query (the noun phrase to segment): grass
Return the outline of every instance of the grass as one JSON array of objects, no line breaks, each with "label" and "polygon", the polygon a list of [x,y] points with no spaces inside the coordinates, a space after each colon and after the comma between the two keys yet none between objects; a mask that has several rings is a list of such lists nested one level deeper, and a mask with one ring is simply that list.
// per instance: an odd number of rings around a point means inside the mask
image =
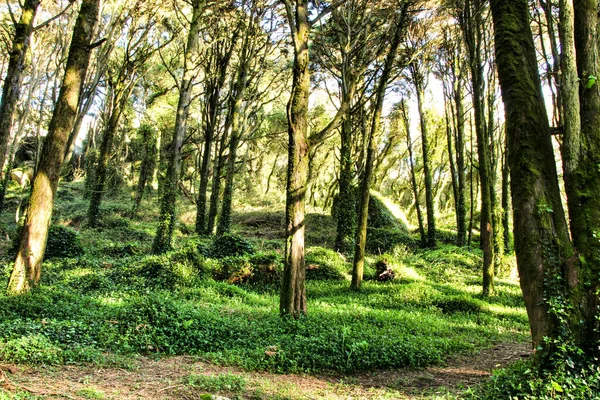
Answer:
[{"label": "grass", "polygon": [[[488,299],[480,296],[481,251],[445,245],[433,250],[407,251],[401,246],[386,256],[397,277],[392,282],[380,283],[372,279],[373,267],[379,256],[369,255],[363,289],[359,292],[349,291],[350,261],[330,249],[334,224],[326,214],[311,214],[309,218],[307,264],[317,266],[307,281],[308,316],[296,320],[279,317],[277,275],[282,263],[281,212],[254,210],[234,215],[235,230],[249,240],[257,254],[211,259],[211,239],[190,235],[190,221],[183,222],[175,237],[175,252],[159,257],[149,255],[156,213],[150,202],[144,203],[140,218],[129,220],[129,202],[121,197],[106,200],[101,228],[87,229],[83,220],[87,202],[81,201],[80,184],[66,184],[59,192],[54,222],[79,229],[78,239],[85,256],[54,258],[44,262],[41,285],[26,296],[8,297],[0,292],[0,361],[30,364],[94,363],[98,365],[122,365],[137,355],[197,355],[216,364],[236,366],[249,371],[344,373],[406,367],[416,368],[442,364],[451,355],[471,353],[500,341],[524,341],[528,339],[528,324],[517,282],[499,279],[496,294]],[[191,375],[186,383],[201,390],[237,393],[243,390],[244,379],[233,375],[209,377]],[[5,287],[10,271],[10,258],[0,259],[0,286]],[[14,234],[10,220],[13,214],[3,213],[1,221],[8,233]],[[232,273],[238,273],[238,286],[226,282]],[[0,246],[10,248],[5,239]]]}]

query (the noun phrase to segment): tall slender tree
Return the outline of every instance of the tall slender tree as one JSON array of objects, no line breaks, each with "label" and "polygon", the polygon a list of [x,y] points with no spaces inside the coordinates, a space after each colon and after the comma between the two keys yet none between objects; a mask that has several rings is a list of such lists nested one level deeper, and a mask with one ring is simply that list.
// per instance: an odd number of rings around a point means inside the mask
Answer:
[{"label": "tall slender tree", "polygon": [[183,67],[183,74],[180,82],[178,82],[179,96],[173,137],[169,148],[166,173],[163,181],[162,196],[160,202],[160,218],[153,244],[153,253],[163,253],[171,248],[171,241],[175,223],[176,205],[181,166],[181,150],[186,130],[192,94],[193,82],[195,75],[194,66],[199,43],[199,36],[205,4],[205,0],[191,0],[192,12],[184,54]]},{"label": "tall slender tree", "polygon": [[92,41],[99,11],[99,0],[83,0],[73,32],[64,76],[59,95],[48,130],[37,172],[34,181],[24,226],[22,228],[17,255],[7,289],[9,294],[17,294],[26,292],[39,282],[49,227],[51,219],[54,199],[59,181],[61,168],[64,158],[67,141],[74,124],[82,85],[88,66],[91,52],[94,47]]},{"label": "tall slender tree", "polygon": [[392,72],[397,52],[403,37],[409,2],[405,1],[398,13],[397,19],[392,25],[394,33],[390,42],[390,46],[383,65],[381,75],[377,84],[373,107],[373,111],[368,136],[368,145],[366,162],[361,184],[358,218],[358,223],[356,234],[351,289],[359,290],[362,284],[367,233],[368,212],[370,195],[370,188],[373,174],[375,153],[377,145],[377,137],[380,126],[384,100],[386,92]]}]

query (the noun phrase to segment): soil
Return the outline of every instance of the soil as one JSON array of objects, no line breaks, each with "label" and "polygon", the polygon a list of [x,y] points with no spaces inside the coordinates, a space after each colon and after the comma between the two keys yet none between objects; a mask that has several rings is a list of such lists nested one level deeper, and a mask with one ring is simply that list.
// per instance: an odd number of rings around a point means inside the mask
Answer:
[{"label": "soil", "polygon": [[246,388],[243,392],[231,393],[223,392],[218,394],[227,398],[252,399],[429,399],[453,396],[460,398],[460,393],[489,376],[492,370],[505,366],[519,359],[529,357],[530,345],[521,343],[500,343],[475,355],[456,357],[447,361],[446,365],[418,370],[399,369],[347,375],[299,375],[244,371],[235,368],[216,366],[203,361],[199,357],[180,356],[157,359],[142,357],[137,359],[127,368],[96,368],[92,366],[29,366],[0,363],[0,394],[19,394],[19,398],[70,399],[198,399],[207,392],[187,383],[189,375],[205,375],[234,374],[245,379]]}]

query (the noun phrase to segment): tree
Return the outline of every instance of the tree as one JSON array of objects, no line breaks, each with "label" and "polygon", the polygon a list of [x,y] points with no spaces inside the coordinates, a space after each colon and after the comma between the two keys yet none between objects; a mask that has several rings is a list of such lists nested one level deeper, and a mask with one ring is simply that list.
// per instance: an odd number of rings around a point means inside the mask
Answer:
[{"label": "tree", "polygon": [[424,108],[424,95],[428,77],[426,72],[427,64],[431,55],[430,43],[427,36],[425,27],[416,23],[412,26],[412,31],[409,39],[410,43],[410,48],[414,56],[408,66],[411,81],[416,95],[420,126],[421,131],[423,159],[423,168],[425,187],[425,195],[427,226],[427,238],[426,245],[430,247],[436,247],[435,211],[433,190],[432,175],[430,159],[430,149],[427,118]]},{"label": "tree", "polygon": [[565,182],[572,240],[580,263],[580,271],[577,288],[572,295],[576,306],[580,308],[583,315],[583,326],[574,331],[577,342],[587,355],[599,356],[598,341],[600,337],[600,300],[599,296],[600,280],[600,244],[598,238],[600,231],[600,180],[598,169],[600,162],[600,94],[596,76],[600,68],[598,35],[600,19],[598,15],[600,4],[597,0],[562,0],[560,4],[561,20],[562,76],[561,92],[564,119],[563,160]]},{"label": "tree", "polygon": [[472,91],[472,102],[474,111],[476,136],[477,140],[478,168],[480,183],[481,209],[480,229],[481,247],[484,253],[483,266],[483,295],[487,296],[494,291],[494,268],[493,225],[492,215],[493,211],[492,198],[493,181],[490,163],[490,152],[489,145],[491,132],[486,128],[485,115],[485,91],[484,64],[482,59],[483,33],[483,24],[482,15],[484,11],[484,4],[482,0],[466,0],[462,6],[459,18],[459,24],[463,33],[471,75]]},{"label": "tree", "polygon": [[199,41],[199,36],[205,2],[201,0],[191,0],[192,12],[186,44],[184,52],[183,73],[181,80],[178,84],[179,94],[174,132],[167,156],[168,161],[160,203],[160,218],[153,244],[153,253],[162,253],[171,248],[171,241],[175,223],[176,205],[180,172],[181,149],[185,135],[195,73],[193,68]]},{"label": "tree", "polygon": [[390,42],[390,46],[383,65],[381,75],[377,84],[374,100],[372,117],[368,135],[368,141],[367,156],[360,189],[360,197],[358,217],[358,225],[356,230],[355,249],[354,253],[351,289],[360,290],[363,277],[365,249],[367,236],[367,229],[368,211],[370,195],[370,187],[373,174],[375,153],[377,145],[377,136],[379,130],[384,98],[389,82],[396,56],[397,50],[402,40],[405,29],[405,21],[409,2],[406,0],[399,11],[399,15],[392,25],[394,34]]},{"label": "tree", "polygon": [[[30,44],[31,36],[34,30],[34,20],[41,0],[26,0],[22,7],[21,17],[18,22],[13,19],[15,26],[15,31],[6,74],[3,87],[2,96],[0,103],[0,182],[4,181],[3,177],[5,172],[4,167],[8,150],[8,145],[16,106],[19,99],[21,88],[21,82],[26,59],[27,52]],[[7,170],[11,167],[8,164]],[[0,190],[4,191],[4,187]]]},{"label": "tree", "polygon": [[26,292],[39,282],[42,264],[53,206],[54,197],[56,193],[68,138],[75,122],[76,112],[82,85],[88,66],[91,52],[94,47],[92,40],[99,13],[99,0],[83,0],[74,29],[62,85],[45,141],[38,169],[34,181],[24,226],[22,228],[17,255],[7,289],[9,294],[18,294]]},{"label": "tree", "polygon": [[567,325],[575,328],[581,319],[579,307],[567,308],[568,315],[549,306],[551,299],[562,301],[569,299],[569,289],[577,284],[579,273],[562,206],[548,120],[541,87],[534,44],[530,27],[527,0],[510,1],[490,0],[495,32],[495,44],[498,73],[506,115],[506,128],[514,221],[514,240],[521,286],[530,324],[534,347],[551,348],[557,345],[553,340],[561,337]]},{"label": "tree", "polygon": [[308,104],[310,80],[308,42],[310,25],[309,20],[308,0],[281,0],[285,6],[288,21],[291,31],[294,52],[292,89],[287,108],[288,124],[288,164],[286,194],[286,233],[285,264],[280,299],[280,312],[283,316],[287,314],[297,317],[306,312],[304,241],[305,225],[305,201],[307,182],[309,145],[308,140]]},{"label": "tree", "polygon": [[[94,179],[93,189],[91,193],[88,211],[88,225],[95,228],[98,223],[102,198],[104,193],[108,170],[108,163],[114,140],[123,113],[130,100],[131,95],[143,71],[140,71],[153,52],[153,39],[150,35],[153,30],[154,21],[152,16],[155,10],[145,9],[145,13],[150,14],[149,20],[144,20],[139,16],[130,15],[125,20],[129,20],[127,38],[124,47],[115,52],[115,59],[110,60],[106,78],[107,84],[107,91],[105,103],[105,112],[106,118],[96,168],[93,175]],[[136,13],[140,9],[140,3],[134,9]]]},{"label": "tree", "polygon": [[[212,46],[208,51],[208,59],[205,73],[207,77],[205,84],[206,97],[204,116],[205,120],[204,139],[204,147],[200,172],[200,184],[197,198],[196,233],[201,234],[213,234],[214,220],[207,226],[206,214],[207,198],[207,193],[210,175],[210,163],[213,144],[217,131],[221,106],[221,93],[225,84],[230,62],[238,39],[240,27],[238,25],[229,38],[231,26],[227,24],[219,26],[221,22],[217,21],[216,37]],[[213,179],[219,178],[213,175]]]}]

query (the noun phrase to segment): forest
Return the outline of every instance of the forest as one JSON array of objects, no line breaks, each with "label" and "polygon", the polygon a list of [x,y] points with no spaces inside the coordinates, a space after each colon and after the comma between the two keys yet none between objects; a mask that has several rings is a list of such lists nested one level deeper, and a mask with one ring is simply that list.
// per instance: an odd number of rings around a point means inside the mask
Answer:
[{"label": "forest", "polygon": [[600,399],[600,86],[600,0],[166,0],[6,0],[0,12],[0,399],[354,399]]}]

